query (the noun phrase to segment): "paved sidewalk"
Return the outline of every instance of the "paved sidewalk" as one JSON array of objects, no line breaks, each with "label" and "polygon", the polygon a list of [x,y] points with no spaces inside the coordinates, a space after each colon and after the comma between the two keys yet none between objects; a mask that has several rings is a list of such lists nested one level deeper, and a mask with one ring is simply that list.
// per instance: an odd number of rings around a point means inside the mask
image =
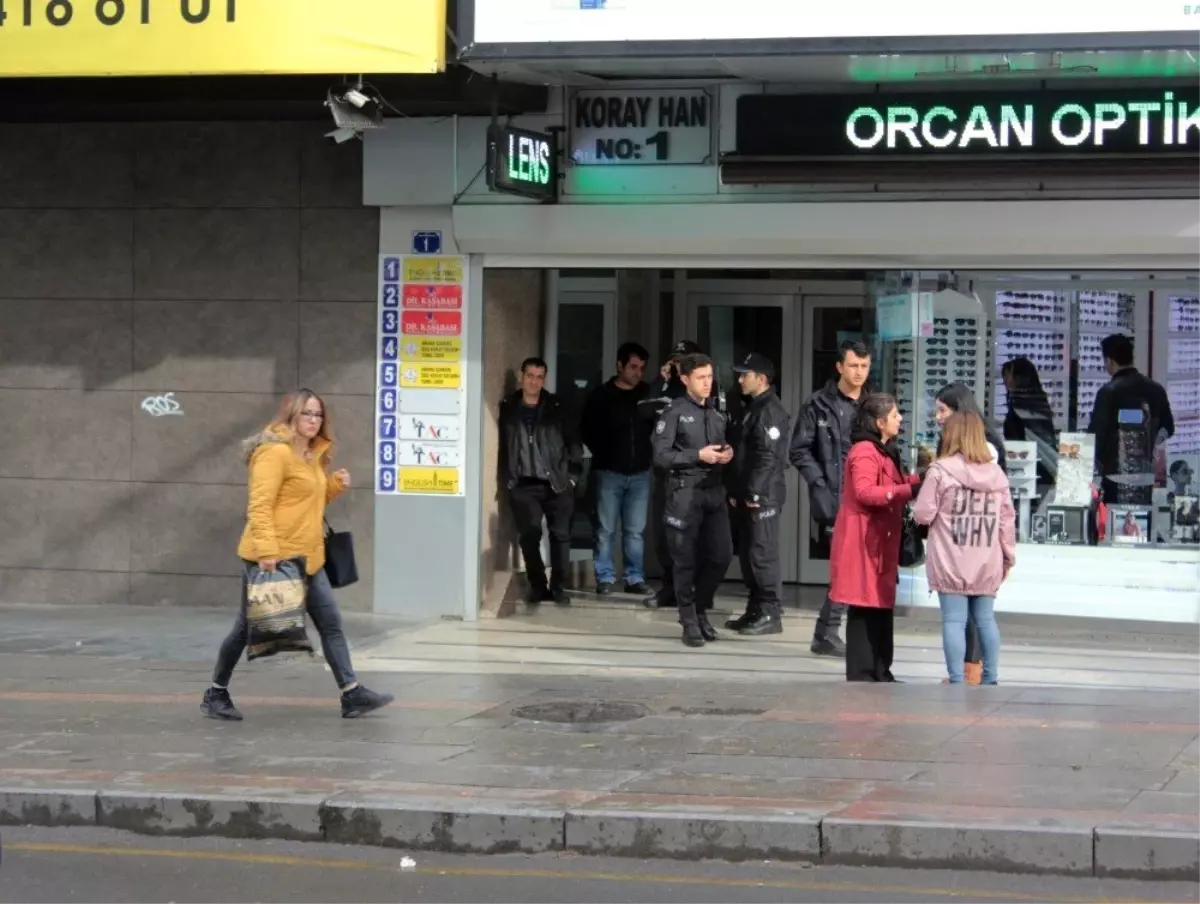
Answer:
[{"label": "paved sidewalk", "polygon": [[[641,857],[761,859],[1200,879],[1200,697],[1194,653],[1078,647],[1077,686],[946,687],[932,673],[901,686],[850,686],[839,680],[836,664],[814,659],[801,649],[805,622],[789,616],[789,634],[760,650],[732,638],[681,663],[666,615],[550,610],[493,624],[418,626],[367,618],[348,619],[363,680],[398,695],[395,707],[357,722],[340,720],[330,676],[319,660],[293,659],[241,666],[232,690],[248,721],[229,725],[199,718],[198,701],[228,615],[204,610],[0,609],[0,823],[103,825],[146,833],[325,840],[446,851],[495,852],[562,850]],[[490,664],[495,629],[510,648],[540,631],[559,636],[571,627],[589,638],[587,668],[576,668],[557,640]],[[932,645],[920,629],[902,635],[900,662],[936,663],[915,653]],[[441,651],[418,671],[405,668],[397,654],[413,644]],[[1092,680],[1084,663],[1141,663],[1115,680]],[[767,658],[777,665],[756,675],[742,665],[721,672],[721,656]],[[1158,672],[1182,689],[1148,686],[1138,677]],[[628,666],[595,662],[639,650]],[[549,713],[522,709],[551,703]]]}]

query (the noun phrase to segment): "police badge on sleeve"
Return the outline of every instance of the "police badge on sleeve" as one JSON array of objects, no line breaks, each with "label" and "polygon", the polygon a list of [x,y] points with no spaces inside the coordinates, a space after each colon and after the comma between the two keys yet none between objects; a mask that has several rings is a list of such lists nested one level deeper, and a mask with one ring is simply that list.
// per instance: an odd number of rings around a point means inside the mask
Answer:
[{"label": "police badge on sleeve", "polygon": [[655,431],[658,434],[663,434],[666,425],[664,420],[659,420],[656,424]]}]

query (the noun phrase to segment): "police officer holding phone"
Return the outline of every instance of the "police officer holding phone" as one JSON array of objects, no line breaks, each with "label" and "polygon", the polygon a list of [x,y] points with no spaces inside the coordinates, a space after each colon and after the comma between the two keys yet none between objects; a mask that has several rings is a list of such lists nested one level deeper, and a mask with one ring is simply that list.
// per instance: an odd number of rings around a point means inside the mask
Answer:
[{"label": "police officer holding phone", "polygon": [[[646,598],[644,605],[649,608],[675,607],[677,603],[673,581],[673,568],[663,515],[665,508],[668,478],[668,473],[660,469],[656,465],[654,469],[650,517],[654,533],[655,552],[662,569],[662,587],[655,596]],[[673,346],[670,358],[660,368],[660,379],[654,383],[648,398],[639,401],[639,409],[644,409],[649,426],[657,422],[671,402],[686,395],[686,390],[679,375],[679,365],[684,357],[702,351],[694,341],[684,339],[679,341]]]},{"label": "police officer holding phone", "polygon": [[685,646],[700,647],[719,638],[706,615],[732,558],[732,545],[722,469],[733,460],[733,451],[726,441],[724,415],[711,404],[714,368],[712,360],[703,354],[689,354],[679,362],[679,373],[687,395],[671,402],[655,425],[653,444],[655,467],[667,472],[667,493],[663,518],[673,565],[675,592]]},{"label": "police officer holding phone", "polygon": [[790,435],[790,419],[773,386],[776,378],[774,364],[762,354],[752,353],[732,369],[739,375],[739,383],[747,402],[736,447],[730,483],[730,504],[738,521],[739,555],[743,577],[750,591],[746,614],[726,623],[726,628],[751,636],[782,633],[782,575],[779,556],[780,522],[786,495],[785,473],[788,466],[787,447]]}]

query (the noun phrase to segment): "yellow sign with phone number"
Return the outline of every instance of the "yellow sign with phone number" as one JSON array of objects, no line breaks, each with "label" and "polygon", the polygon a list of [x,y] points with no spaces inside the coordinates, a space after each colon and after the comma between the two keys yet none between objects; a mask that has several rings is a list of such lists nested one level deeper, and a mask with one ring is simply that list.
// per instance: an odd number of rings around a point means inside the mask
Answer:
[{"label": "yellow sign with phone number", "polygon": [[205,74],[433,73],[444,69],[446,0],[0,0],[0,76],[140,76]]}]

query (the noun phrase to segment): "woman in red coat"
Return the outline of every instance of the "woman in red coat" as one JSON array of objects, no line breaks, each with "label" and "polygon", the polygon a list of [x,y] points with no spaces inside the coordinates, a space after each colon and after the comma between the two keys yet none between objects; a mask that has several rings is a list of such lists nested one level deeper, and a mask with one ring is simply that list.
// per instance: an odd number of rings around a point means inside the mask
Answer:
[{"label": "woman in red coat", "polygon": [[890,669],[893,657],[893,614],[898,576],[904,507],[914,496],[920,477],[905,475],[895,442],[902,419],[893,396],[873,393],[864,398],[858,412],[852,447],[845,465],[842,503],[837,516],[832,540],[830,600],[847,605],[846,650],[847,681],[894,682]]}]

